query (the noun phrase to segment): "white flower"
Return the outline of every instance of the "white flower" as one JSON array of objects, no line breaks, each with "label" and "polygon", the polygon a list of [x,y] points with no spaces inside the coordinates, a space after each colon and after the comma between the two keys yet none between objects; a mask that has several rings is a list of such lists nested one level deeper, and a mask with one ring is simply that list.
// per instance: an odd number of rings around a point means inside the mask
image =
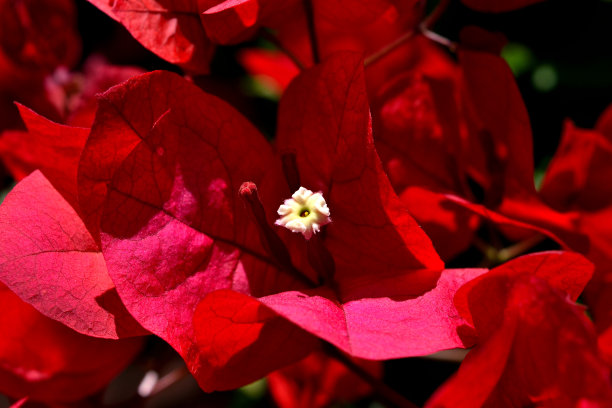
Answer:
[{"label": "white flower", "polygon": [[292,198],[286,199],[277,212],[280,217],[274,224],[286,227],[293,232],[298,232],[303,234],[306,239],[310,239],[312,235],[320,231],[321,226],[325,225],[331,222],[330,211],[321,192],[315,193],[301,186],[292,196]]}]

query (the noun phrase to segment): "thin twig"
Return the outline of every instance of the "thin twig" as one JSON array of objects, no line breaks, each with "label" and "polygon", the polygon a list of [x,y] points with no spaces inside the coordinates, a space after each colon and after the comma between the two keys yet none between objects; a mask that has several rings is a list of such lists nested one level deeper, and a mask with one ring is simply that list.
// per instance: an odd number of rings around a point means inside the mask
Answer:
[{"label": "thin twig", "polygon": [[525,240],[519,242],[511,246],[502,249],[498,251],[497,256],[497,260],[501,263],[505,262],[518,256],[523,254],[537,245],[547,238],[543,235],[539,234]]},{"label": "thin twig", "polygon": [[[451,0],[441,0],[433,11],[422,21],[417,30],[413,29],[403,34],[392,42],[386,45],[377,51],[365,58],[364,63],[366,67],[374,63],[413,37],[418,32],[431,39],[436,42],[441,42],[444,38],[429,30],[445,11]],[[447,40],[447,44],[443,44],[450,48],[454,46],[450,40]]]},{"label": "thin twig", "polygon": [[486,243],[478,237],[474,238],[474,244],[485,256],[485,261],[479,266],[488,267],[498,265],[525,253],[546,239],[544,235],[538,234],[534,236],[507,247],[499,249],[491,245]]},{"label": "thin twig", "polygon": [[428,29],[432,27],[442,15],[446,10],[449,4],[450,4],[450,0],[440,0],[435,8],[421,23],[421,28]]},{"label": "thin twig", "polygon": [[374,63],[404,43],[415,35],[415,30],[412,30],[405,33],[389,44],[386,45],[377,51],[365,58],[364,62],[364,66],[368,66]]},{"label": "thin twig", "polygon": [[430,30],[423,25],[420,26],[420,31],[422,35],[431,40],[448,48],[450,51],[455,52],[457,49],[457,43],[452,41],[449,39],[441,35]]},{"label": "thin twig", "polygon": [[256,184],[252,182],[243,182],[239,189],[239,194],[249,208],[258,228],[261,242],[269,255],[279,269],[287,273],[307,287],[313,288],[319,285],[312,281],[308,276],[293,265],[289,251],[285,244],[272,227],[268,223],[263,205],[259,197],[258,190]]},{"label": "thin twig", "polygon": [[163,391],[169,388],[173,385],[177,383],[186,377],[190,375],[188,370],[185,365],[181,365],[181,366],[171,371],[167,374],[160,378],[155,385],[148,398],[154,397],[154,396],[159,394]]},{"label": "thin twig", "polygon": [[469,351],[468,349],[453,349],[449,350],[443,350],[427,356],[424,356],[421,358],[454,363],[461,363]]}]

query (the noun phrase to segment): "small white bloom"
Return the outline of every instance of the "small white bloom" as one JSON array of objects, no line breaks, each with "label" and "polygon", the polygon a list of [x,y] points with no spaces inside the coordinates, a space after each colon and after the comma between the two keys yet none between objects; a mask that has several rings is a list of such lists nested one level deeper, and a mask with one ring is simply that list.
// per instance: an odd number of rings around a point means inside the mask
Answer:
[{"label": "small white bloom", "polygon": [[293,232],[298,232],[303,234],[306,239],[310,239],[312,235],[320,231],[321,227],[331,222],[330,211],[323,196],[320,192],[315,193],[301,186],[292,196],[292,198],[286,199],[277,212],[280,217],[274,224],[286,227]]}]

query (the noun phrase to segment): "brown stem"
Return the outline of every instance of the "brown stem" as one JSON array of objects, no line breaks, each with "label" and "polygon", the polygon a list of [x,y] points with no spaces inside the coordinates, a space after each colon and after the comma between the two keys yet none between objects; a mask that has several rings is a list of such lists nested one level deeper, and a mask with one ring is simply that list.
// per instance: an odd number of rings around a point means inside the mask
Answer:
[{"label": "brown stem", "polygon": [[124,401],[108,405],[98,404],[98,406],[103,407],[104,406],[108,408],[140,408],[146,406],[148,401],[149,401],[164,391],[168,389],[183,379],[190,375],[188,370],[183,364],[181,366],[171,371],[159,379],[149,395],[145,396],[141,396],[137,394]]},{"label": "brown stem", "polygon": [[404,43],[415,35],[415,30],[412,30],[405,33],[389,44],[386,45],[374,53],[365,58],[364,62],[364,66],[368,66],[376,62],[389,53]]},{"label": "brown stem", "polygon": [[423,356],[423,358],[447,362],[458,363],[462,362],[469,351],[468,349],[451,349],[449,350],[443,350],[433,354],[427,356]]},{"label": "brown stem", "polygon": [[440,0],[436,7],[434,9],[421,23],[421,27],[424,29],[428,29],[432,27],[442,15],[446,10],[449,4],[450,4],[450,0]]},{"label": "brown stem", "polygon": [[479,268],[489,268],[495,264],[497,256],[498,248],[496,248],[492,245],[486,242],[477,236],[473,238],[473,243],[476,248],[481,251],[484,256],[482,260],[478,265]]},{"label": "brown stem", "polygon": [[534,247],[543,241],[546,237],[539,234],[532,237],[517,243],[511,246],[502,249],[498,251],[497,258],[500,263],[502,263],[514,258],[526,252]]},{"label": "brown stem", "polygon": [[189,375],[188,369],[183,365],[171,371],[167,374],[159,379],[155,385],[151,393],[147,398],[151,398],[167,389]]},{"label": "brown stem", "polygon": [[[403,34],[392,42],[386,45],[377,51],[365,58],[364,63],[366,67],[374,63],[401,45],[414,36],[417,32],[421,32],[422,34],[436,42],[440,42],[444,38],[429,30],[441,16],[449,5],[450,0],[441,0],[436,7],[420,24],[418,30],[413,29]],[[443,44],[450,48],[453,43],[447,40],[449,44]]]},{"label": "brown stem", "polygon": [[318,43],[316,36],[316,29],[314,15],[314,11],[312,3],[312,0],[301,0],[305,11],[307,21],[308,31],[311,46],[313,61],[314,65],[320,62],[320,59]]},{"label": "brown stem", "polygon": [[435,8],[419,25],[419,30],[421,34],[432,41],[447,47],[450,51],[455,52],[457,49],[457,44],[445,37],[444,37],[437,33],[430,30],[446,10],[451,0],[440,0],[440,1]]},{"label": "brown stem", "polygon": [[488,267],[498,265],[525,253],[546,239],[546,237],[538,233],[537,235],[504,248],[497,248],[483,241],[479,238],[474,238],[474,244],[485,256],[483,263],[479,266]]},{"label": "brown stem", "polygon": [[430,30],[423,26],[420,27],[421,34],[432,41],[437,43],[449,49],[450,51],[455,52],[457,49],[457,44],[449,39],[441,35]]},{"label": "brown stem", "polygon": [[335,347],[328,343],[325,343],[324,348],[325,352],[331,357],[337,360],[343,364],[371,386],[375,393],[382,402],[389,405],[389,406],[401,408],[418,408],[418,406],[408,400],[357,364],[351,359],[341,352]]}]

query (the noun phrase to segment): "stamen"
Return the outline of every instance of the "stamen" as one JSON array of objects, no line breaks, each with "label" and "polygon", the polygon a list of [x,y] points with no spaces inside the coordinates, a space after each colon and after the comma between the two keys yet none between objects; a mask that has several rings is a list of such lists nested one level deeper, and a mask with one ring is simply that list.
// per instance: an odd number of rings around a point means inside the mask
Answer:
[{"label": "stamen", "polygon": [[283,242],[266,220],[265,211],[258,194],[257,186],[252,182],[245,182],[240,186],[239,193],[240,195],[251,210],[251,212],[257,224],[259,230],[261,241],[269,255],[278,265],[278,266],[309,287],[317,286],[310,279],[293,266],[289,252],[287,248]]}]

